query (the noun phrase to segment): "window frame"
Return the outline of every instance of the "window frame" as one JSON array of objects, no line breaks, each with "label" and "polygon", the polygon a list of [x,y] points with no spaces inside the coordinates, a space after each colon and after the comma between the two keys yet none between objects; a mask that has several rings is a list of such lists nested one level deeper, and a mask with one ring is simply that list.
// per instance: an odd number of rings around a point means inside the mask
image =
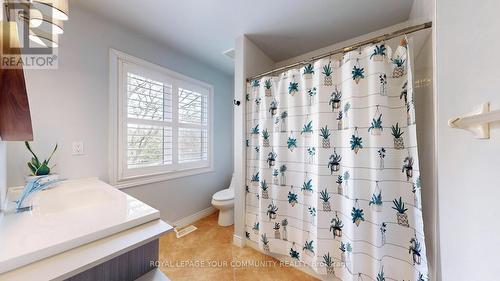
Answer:
[{"label": "window frame", "polygon": [[[130,55],[114,49],[110,49],[109,88],[109,123],[110,129],[109,154],[109,182],[117,188],[124,188],[183,177],[206,173],[214,171],[214,143],[213,139],[214,125],[214,119],[213,86],[158,65]],[[135,67],[152,75],[146,78],[157,79],[162,82],[172,84],[172,121],[152,121],[146,120],[140,123],[161,124],[172,124],[172,164],[163,165],[141,168],[127,169],[126,156],[127,126],[129,119],[127,115],[126,67]],[[208,130],[208,156],[206,161],[198,161],[191,163],[178,163],[178,129],[183,128],[201,128],[202,126]],[[178,91],[179,87],[207,95],[208,116],[207,125],[179,124],[178,107]]]}]

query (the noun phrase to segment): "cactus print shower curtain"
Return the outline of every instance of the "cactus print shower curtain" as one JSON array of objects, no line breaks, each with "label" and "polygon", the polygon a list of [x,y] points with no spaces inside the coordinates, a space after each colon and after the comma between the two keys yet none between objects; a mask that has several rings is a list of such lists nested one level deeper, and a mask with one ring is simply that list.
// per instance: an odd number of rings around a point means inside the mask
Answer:
[{"label": "cactus print shower curtain", "polygon": [[300,68],[249,82],[247,89],[247,179],[246,202],[246,237],[260,245],[264,252],[286,255],[295,261],[305,263],[327,279],[354,280],[427,280],[427,270],[420,193],[420,184],[413,96],[411,62],[407,40],[403,39],[399,45],[392,48],[386,44],[370,46],[346,54],[339,60],[323,59]]}]

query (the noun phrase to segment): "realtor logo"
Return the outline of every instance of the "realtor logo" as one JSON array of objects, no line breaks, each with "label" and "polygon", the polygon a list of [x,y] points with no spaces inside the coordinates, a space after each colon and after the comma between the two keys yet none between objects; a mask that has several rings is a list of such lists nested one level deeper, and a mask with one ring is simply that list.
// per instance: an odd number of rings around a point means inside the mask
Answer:
[{"label": "realtor logo", "polygon": [[3,8],[2,15],[2,20],[0,23],[0,33],[2,40],[0,47],[0,67],[6,69],[58,69],[58,43],[59,37],[63,32],[63,26],[62,21],[67,19],[67,9],[65,14],[66,18],[62,20],[57,18],[59,15],[55,12],[60,11],[55,5],[62,1],[56,0],[40,0],[36,1],[16,0],[17,1],[7,0]]}]

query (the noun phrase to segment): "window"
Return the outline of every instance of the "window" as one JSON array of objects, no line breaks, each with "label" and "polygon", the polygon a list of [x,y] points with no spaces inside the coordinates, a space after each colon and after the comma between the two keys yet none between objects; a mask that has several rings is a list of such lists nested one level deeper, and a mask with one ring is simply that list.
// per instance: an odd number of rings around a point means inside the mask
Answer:
[{"label": "window", "polygon": [[110,73],[111,122],[116,128],[112,138],[111,147],[112,170],[111,181],[115,185],[124,187],[189,175],[207,172],[212,170],[212,135],[211,104],[213,88],[209,85],[158,66],[116,51],[112,49]]}]

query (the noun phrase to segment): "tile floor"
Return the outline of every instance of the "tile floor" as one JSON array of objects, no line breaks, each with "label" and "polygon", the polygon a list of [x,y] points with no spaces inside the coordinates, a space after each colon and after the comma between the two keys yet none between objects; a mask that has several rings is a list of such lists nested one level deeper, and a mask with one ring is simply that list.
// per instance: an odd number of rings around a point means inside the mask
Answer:
[{"label": "tile floor", "polygon": [[[172,281],[183,280],[215,280],[219,281],[232,280],[298,280],[302,281],[311,280],[318,280],[296,269],[280,265],[278,261],[249,247],[242,248],[232,245],[233,227],[220,227],[217,223],[217,213],[194,223],[198,230],[177,240],[173,232],[163,236],[160,240],[160,268]],[[251,266],[259,262],[261,267]],[[247,266],[237,266],[242,263],[247,263]],[[200,266],[202,261],[205,266]]]}]

